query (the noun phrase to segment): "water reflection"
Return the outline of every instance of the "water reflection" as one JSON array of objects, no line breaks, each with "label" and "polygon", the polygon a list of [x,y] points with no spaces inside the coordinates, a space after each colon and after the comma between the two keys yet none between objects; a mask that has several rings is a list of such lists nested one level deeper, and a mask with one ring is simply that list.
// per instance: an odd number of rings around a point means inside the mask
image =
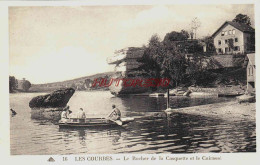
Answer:
[{"label": "water reflection", "polygon": [[118,145],[118,143],[121,137],[121,131],[126,129],[120,127],[116,127],[114,128],[71,128],[65,128],[59,129],[59,132],[63,133],[62,139],[64,139],[64,141],[70,141],[71,137],[77,137],[77,139],[82,148],[88,148],[87,144],[91,144],[92,142],[97,140],[98,143],[98,141],[102,141],[108,143],[109,143],[112,145]]},{"label": "water reflection", "polygon": [[[132,112],[132,111],[137,112],[157,112],[162,110],[166,110],[167,102],[166,98],[162,97],[158,97],[138,96],[126,96],[121,98],[117,97],[111,97],[109,102],[119,105],[120,107],[123,111]],[[179,108],[192,106],[208,104],[220,102],[229,101],[233,99],[231,98],[193,98],[180,96],[172,97],[170,99],[170,107],[176,109],[174,108]]]},{"label": "water reflection", "polygon": [[[248,151],[255,151],[255,136],[252,136],[252,132],[255,132],[255,126],[251,125],[253,127],[247,127],[247,124],[242,122],[238,127],[237,123],[231,123],[218,119],[208,118],[201,116],[194,115],[180,114],[177,113],[167,121],[163,120],[151,121],[146,120],[146,123],[142,123],[141,130],[136,129],[134,135],[139,136],[141,135],[140,139],[146,140],[146,142],[152,142],[153,147],[149,147],[144,149],[131,151],[132,152],[141,152],[147,150],[155,150],[158,152],[182,153],[197,152],[237,152],[246,151],[247,147]],[[139,127],[137,121],[137,125],[131,124],[132,127]],[[246,139],[241,138],[241,133],[244,138]],[[240,136],[235,136],[238,134]]]},{"label": "water reflection", "polygon": [[111,148],[103,148],[97,145],[95,151],[89,150],[88,153],[177,153],[226,152],[255,152],[255,143],[256,143],[254,131],[255,131],[255,125],[251,122],[248,128],[248,122],[240,122],[230,123],[220,119],[208,118],[197,115],[191,115],[176,113],[169,118],[158,118],[155,120],[151,117],[144,117],[134,122],[129,124],[123,128],[119,127],[106,129],[59,129],[59,131],[68,134],[65,139],[70,137],[77,136],[82,148],[88,148],[88,145],[92,146],[93,141],[102,141]]}]

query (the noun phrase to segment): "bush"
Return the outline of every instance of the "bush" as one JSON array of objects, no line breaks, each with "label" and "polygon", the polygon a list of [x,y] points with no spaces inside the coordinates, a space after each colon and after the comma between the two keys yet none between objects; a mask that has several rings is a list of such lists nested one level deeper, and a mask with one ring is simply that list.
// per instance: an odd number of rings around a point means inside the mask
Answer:
[{"label": "bush", "polygon": [[23,90],[27,92],[31,86],[31,83],[27,80],[25,80],[22,84],[22,86]]}]

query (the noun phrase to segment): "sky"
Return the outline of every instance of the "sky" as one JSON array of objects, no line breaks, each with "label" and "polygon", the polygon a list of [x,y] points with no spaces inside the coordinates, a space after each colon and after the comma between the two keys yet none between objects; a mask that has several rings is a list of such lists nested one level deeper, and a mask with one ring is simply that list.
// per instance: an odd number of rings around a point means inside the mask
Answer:
[{"label": "sky", "polygon": [[232,20],[236,15],[240,13],[248,15],[251,19],[252,25],[254,27],[254,5],[195,5],[137,6],[68,6],[64,7],[58,6],[20,7],[9,7],[9,74],[19,79],[25,78],[35,84],[52,82],[68,80],[103,72],[113,71],[114,65],[107,65],[106,58],[113,55],[115,50],[117,50],[128,47],[140,47],[147,44],[150,38],[154,34],[158,34],[162,40],[166,33],[173,31],[179,31],[183,29],[190,31],[190,24],[192,19],[196,17],[200,20],[201,25],[197,31],[198,38],[212,34],[227,20]]}]

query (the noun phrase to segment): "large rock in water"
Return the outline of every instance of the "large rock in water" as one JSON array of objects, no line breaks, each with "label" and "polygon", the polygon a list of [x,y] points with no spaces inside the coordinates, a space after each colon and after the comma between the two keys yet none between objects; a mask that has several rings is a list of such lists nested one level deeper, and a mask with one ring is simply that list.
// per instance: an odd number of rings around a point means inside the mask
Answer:
[{"label": "large rock in water", "polygon": [[54,108],[65,107],[72,96],[74,94],[75,90],[72,88],[65,88],[67,89],[63,89],[57,90],[49,94],[45,95],[37,96],[32,99],[29,103],[29,107],[32,108]]}]

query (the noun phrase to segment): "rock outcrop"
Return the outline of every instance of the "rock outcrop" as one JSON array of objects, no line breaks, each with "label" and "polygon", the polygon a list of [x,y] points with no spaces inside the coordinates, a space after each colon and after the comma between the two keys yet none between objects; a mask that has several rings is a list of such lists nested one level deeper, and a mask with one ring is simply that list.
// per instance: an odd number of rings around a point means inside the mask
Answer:
[{"label": "rock outcrop", "polygon": [[[144,56],[144,52],[145,50],[144,48],[136,47],[130,47],[123,49],[119,50],[114,53],[114,56],[110,57],[107,58],[107,63],[110,64],[115,64],[115,69],[114,67],[115,74],[111,77],[114,79],[126,78],[131,77],[130,79],[145,79],[143,75],[142,75],[144,72],[138,68],[143,64],[138,61]],[[118,85],[117,82],[112,83],[109,87],[110,93],[116,96],[132,94],[143,93],[147,92],[149,88],[140,87],[139,85],[134,86],[129,86],[125,87],[121,81]]]},{"label": "rock outcrop", "polygon": [[63,89],[57,90],[49,94],[45,95],[37,96],[33,98],[32,99],[29,103],[29,107],[32,108],[54,108],[65,107],[72,96],[74,94],[75,90],[72,88],[65,88],[67,89]]}]

